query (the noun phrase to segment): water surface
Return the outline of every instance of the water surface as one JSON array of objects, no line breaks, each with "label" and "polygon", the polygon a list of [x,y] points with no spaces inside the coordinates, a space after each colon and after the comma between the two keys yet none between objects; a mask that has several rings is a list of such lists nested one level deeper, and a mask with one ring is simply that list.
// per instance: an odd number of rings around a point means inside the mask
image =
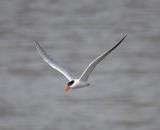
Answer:
[{"label": "water surface", "polygon": [[[31,0],[1,0],[0,3],[0,89],[0,130],[69,130],[73,129],[80,130],[86,129],[91,130],[103,129],[114,130],[158,130],[160,126],[160,69],[160,0],[63,0]],[[59,62],[65,65],[78,76],[79,76],[90,61],[103,52],[112,47],[125,35],[123,34],[128,34],[127,39],[111,54],[100,64],[98,65],[90,78],[91,86],[87,88],[71,91],[67,93],[64,91],[67,80],[60,74],[47,65],[40,57],[36,51],[34,45],[34,40],[39,41],[42,46]]]}]

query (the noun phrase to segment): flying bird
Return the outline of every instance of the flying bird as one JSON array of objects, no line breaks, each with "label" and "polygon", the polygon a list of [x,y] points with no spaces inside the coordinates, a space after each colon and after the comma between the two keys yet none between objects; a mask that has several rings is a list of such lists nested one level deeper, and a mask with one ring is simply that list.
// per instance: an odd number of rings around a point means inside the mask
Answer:
[{"label": "flying bird", "polygon": [[65,91],[69,91],[71,89],[81,88],[86,87],[90,85],[88,81],[88,79],[91,73],[94,69],[98,63],[99,63],[109,54],[115,49],[119,46],[126,37],[126,34],[114,47],[107,51],[103,53],[91,62],[84,71],[79,78],[75,78],[75,76],[64,67],[58,63],[49,55],[47,53],[36,40],[35,43],[36,48],[40,55],[44,60],[46,62],[53,68],[58,71],[66,77],[69,81],[67,85],[66,86]]}]

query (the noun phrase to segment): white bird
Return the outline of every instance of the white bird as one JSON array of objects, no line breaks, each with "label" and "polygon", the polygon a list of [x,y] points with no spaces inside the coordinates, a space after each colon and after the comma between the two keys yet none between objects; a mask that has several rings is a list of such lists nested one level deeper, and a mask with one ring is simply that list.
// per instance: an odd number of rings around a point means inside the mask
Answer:
[{"label": "white bird", "polygon": [[88,66],[84,71],[79,78],[74,78],[76,77],[72,74],[64,67],[58,63],[52,58],[47,54],[47,53],[40,45],[37,41],[35,41],[35,45],[37,50],[41,56],[50,66],[58,71],[66,77],[69,81],[67,85],[65,90],[67,91],[71,89],[80,88],[86,87],[90,85],[88,82],[88,79],[91,73],[99,62],[101,61],[109,54],[118,46],[119,46],[126,37],[126,34],[115,46],[108,51],[105,52],[99,56],[88,65]]}]

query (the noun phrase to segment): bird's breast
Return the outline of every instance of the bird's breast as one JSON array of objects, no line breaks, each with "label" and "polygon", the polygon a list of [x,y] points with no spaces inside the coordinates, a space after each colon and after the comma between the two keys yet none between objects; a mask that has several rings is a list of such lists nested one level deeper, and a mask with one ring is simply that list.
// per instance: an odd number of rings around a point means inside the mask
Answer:
[{"label": "bird's breast", "polygon": [[90,84],[86,82],[79,81],[75,82],[75,83],[73,87],[74,88],[81,88],[89,86]]}]

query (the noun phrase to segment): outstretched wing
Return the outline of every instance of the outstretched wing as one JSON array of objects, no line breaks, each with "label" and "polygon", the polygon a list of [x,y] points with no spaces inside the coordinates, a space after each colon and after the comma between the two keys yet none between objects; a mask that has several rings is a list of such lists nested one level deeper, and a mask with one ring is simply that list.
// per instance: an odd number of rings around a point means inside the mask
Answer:
[{"label": "outstretched wing", "polygon": [[67,70],[59,64],[52,58],[47,54],[47,53],[40,45],[37,41],[35,41],[35,45],[37,50],[41,56],[50,66],[58,71],[62,74],[70,81],[74,79],[74,76],[69,72],[67,71],[69,70]]},{"label": "outstretched wing", "polygon": [[120,45],[121,42],[122,44],[122,41],[126,38],[126,34],[113,48],[108,51],[105,52],[98,57],[90,63],[83,73],[82,74],[79,79],[82,81],[87,81],[89,76],[99,62],[103,60],[107,55],[111,53],[114,49]]}]

